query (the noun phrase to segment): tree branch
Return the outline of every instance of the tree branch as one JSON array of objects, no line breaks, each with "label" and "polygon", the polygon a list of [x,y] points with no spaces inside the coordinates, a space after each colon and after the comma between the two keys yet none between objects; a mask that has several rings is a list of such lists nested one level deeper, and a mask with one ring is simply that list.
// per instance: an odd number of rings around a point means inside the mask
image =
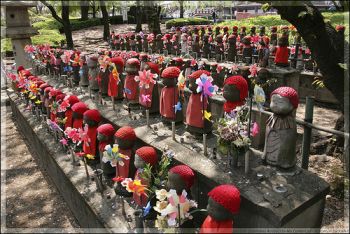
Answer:
[{"label": "tree branch", "polygon": [[61,18],[58,16],[56,11],[53,6],[46,1],[42,0],[41,2],[51,11],[53,17],[59,22],[63,25],[64,25],[64,23],[62,19],[63,18]]}]

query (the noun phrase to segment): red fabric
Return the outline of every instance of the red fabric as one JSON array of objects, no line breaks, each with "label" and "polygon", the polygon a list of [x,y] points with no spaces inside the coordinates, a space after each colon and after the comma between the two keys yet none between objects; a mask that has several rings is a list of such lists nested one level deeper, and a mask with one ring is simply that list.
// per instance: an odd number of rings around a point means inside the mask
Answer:
[{"label": "red fabric", "polygon": [[122,159],[122,160],[124,163],[124,165],[122,166],[119,165],[119,163],[117,164],[116,171],[116,177],[120,176],[121,177],[126,178],[130,178],[130,172],[129,174],[130,168],[130,164],[134,162],[132,161],[133,155],[133,153],[131,149],[120,149],[119,147],[119,151],[120,153],[129,157],[129,160]]},{"label": "red fabric", "polygon": [[113,73],[109,73],[108,91],[108,96],[113,97],[119,96],[118,95],[118,81],[113,77]]},{"label": "red fabric", "polygon": [[[144,88],[140,88],[139,99],[139,104],[145,107],[150,108],[152,104],[152,97],[154,85],[155,84],[151,83],[149,84],[149,88],[147,89],[143,87]],[[150,101],[144,102],[142,96],[143,95],[149,95],[149,97]]]},{"label": "red fabric", "polygon": [[212,218],[209,214],[203,223],[200,229],[200,233],[232,233],[233,229],[233,222],[232,220],[218,221],[213,218]]},{"label": "red fabric", "polygon": [[25,69],[24,66],[20,65],[17,69],[17,73]]},{"label": "red fabric", "polygon": [[97,127],[88,127],[87,136],[88,134],[88,140],[84,140],[83,145],[83,150],[85,154],[90,154],[95,156],[96,154],[96,147],[97,131]]},{"label": "red fabric", "polygon": [[187,185],[187,189],[190,189],[192,186],[194,182],[194,178],[195,176],[193,171],[189,166],[185,165],[177,165],[179,166],[172,167],[169,171],[172,173],[180,175],[183,180],[186,184]]},{"label": "red fabric", "polygon": [[125,92],[125,94],[128,100],[136,101],[138,97],[138,82],[135,81],[135,75],[127,75],[125,79],[124,88],[129,89],[131,93]]},{"label": "red fabric", "polygon": [[56,102],[63,101],[63,100],[66,95],[64,94],[60,94],[56,96]]},{"label": "red fabric", "polygon": [[234,85],[240,92],[240,101],[244,101],[247,98],[248,94],[248,84],[246,80],[245,80],[243,76],[238,75],[236,76],[232,76],[226,79],[225,78],[224,85]]},{"label": "red fabric", "polygon": [[237,107],[240,106],[244,105],[244,101],[240,101],[234,102],[227,101],[225,102],[223,107],[225,112],[228,113],[229,113]]},{"label": "red fabric", "polygon": [[240,193],[238,189],[233,185],[227,184],[223,184],[218,186],[211,190],[208,194],[209,197],[222,206],[227,210],[234,214],[238,213],[240,208]]},{"label": "red fabric", "polygon": [[150,164],[152,166],[156,165],[157,161],[158,161],[157,154],[154,148],[149,146],[145,146],[140,148],[134,153],[144,160],[144,162]]},{"label": "red fabric", "polygon": [[84,112],[84,116],[91,120],[92,120],[98,123],[101,121],[101,116],[99,111],[95,109],[90,109],[92,110],[88,110]]},{"label": "red fabric", "polygon": [[74,128],[78,129],[83,127],[83,119],[82,118],[80,119],[74,119],[73,122],[73,128]]},{"label": "red fabric", "polygon": [[[162,78],[177,78],[179,75],[181,71],[179,68],[171,66],[172,67],[168,67],[164,69],[161,75]],[[174,57],[173,61],[174,59],[177,63],[178,62]]]},{"label": "red fabric", "polygon": [[288,48],[286,46],[280,47],[282,46],[278,46],[277,48],[274,62],[277,63],[284,64],[288,64],[289,52]]},{"label": "red fabric", "polygon": [[139,66],[137,67],[140,68],[140,61],[136,58],[131,58],[127,60],[127,64]]},{"label": "red fabric", "polygon": [[100,125],[97,129],[97,132],[105,136],[110,137],[114,135],[115,131],[114,127],[110,124],[104,124]]},{"label": "red fabric", "polygon": [[124,67],[124,62],[122,58],[123,57],[117,56],[119,57],[115,57],[111,58],[111,62],[118,66],[123,67]]},{"label": "red fabric", "polygon": [[278,94],[289,99],[290,102],[296,110],[297,106],[298,107],[299,100],[297,92],[292,88],[290,87],[280,87],[276,89],[271,93],[271,98],[273,94]]},{"label": "red fabric", "polygon": [[[145,207],[147,204],[148,197],[144,194],[140,195],[142,196],[135,194],[137,193],[133,193],[133,198],[135,202],[135,203],[141,207]],[[140,180],[142,185],[144,185],[149,186],[149,182],[140,177],[139,172],[139,170],[137,170],[134,177],[134,180]]]},{"label": "red fabric", "polygon": [[72,120],[73,111],[71,109],[67,109],[65,113],[66,120],[65,125],[65,129],[68,127],[72,127],[73,118]]},{"label": "red fabric", "polygon": [[[174,107],[175,105],[178,101],[178,91],[177,87],[163,87],[161,91],[160,102],[160,114],[164,117],[171,119],[175,119]],[[174,95],[175,93],[175,97],[174,99]],[[175,92],[176,89],[176,94]],[[175,98],[175,103],[174,101]]]},{"label": "red fabric", "polygon": [[[196,94],[192,93],[190,96],[186,112],[186,123],[191,126],[199,128],[204,128],[203,111],[202,113],[203,107],[203,102],[201,101],[202,95],[201,93]],[[204,110],[208,109],[207,108],[207,97],[204,97]]]},{"label": "red fabric", "polygon": [[123,140],[132,140],[132,141],[136,140],[136,134],[133,128],[129,126],[125,126],[120,128],[116,131],[115,136],[116,137]]}]

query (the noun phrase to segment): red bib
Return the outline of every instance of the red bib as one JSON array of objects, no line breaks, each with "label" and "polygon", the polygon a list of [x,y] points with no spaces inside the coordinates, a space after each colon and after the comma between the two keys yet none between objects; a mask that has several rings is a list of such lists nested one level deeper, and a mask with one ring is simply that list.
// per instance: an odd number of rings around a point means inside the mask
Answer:
[{"label": "red bib", "polygon": [[288,48],[286,47],[282,47],[278,46],[277,49],[274,62],[276,63],[287,64],[288,64],[289,52]]},{"label": "red bib", "polygon": [[[150,83],[148,89],[144,88],[140,88],[139,101],[139,102],[142,106],[150,108],[152,104],[152,96],[154,85],[153,83]],[[148,97],[150,101],[146,101],[146,99],[144,102],[142,95],[149,95],[149,97]]]},{"label": "red bib", "polygon": [[113,77],[112,71],[109,75],[108,92],[108,96],[114,97],[118,96],[118,84],[117,80]]},{"label": "red bib", "polygon": [[[187,107],[186,114],[186,123],[191,126],[199,128],[203,128],[204,127],[203,112],[202,113],[203,107],[203,103],[201,100],[202,96],[201,92],[197,94],[191,94],[189,100]],[[204,97],[204,110],[208,109],[207,108],[207,97]]]},{"label": "red bib", "polygon": [[124,164],[125,165],[121,166],[118,164],[117,163],[116,174],[117,178],[119,176],[125,178],[129,178],[133,175],[130,175],[129,170],[130,172],[130,164],[133,163],[133,159],[132,150],[130,149],[124,150],[126,149],[119,149],[119,151],[120,153],[129,157],[129,160],[127,160],[123,159]]},{"label": "red bib", "polygon": [[74,119],[73,122],[73,128],[80,129],[78,128],[82,128],[83,124],[83,119]]},{"label": "red bib", "polygon": [[97,131],[97,127],[88,127],[87,136],[88,134],[89,140],[84,140],[83,145],[83,150],[85,154],[90,154],[96,156],[96,145]]},{"label": "red bib", "polygon": [[[175,119],[175,115],[174,108],[175,105],[178,101],[178,92],[177,87],[163,87],[162,92],[161,90],[160,105],[160,114],[164,117],[171,119]],[[176,89],[176,91],[175,98],[174,97],[174,93]],[[174,100],[174,98],[175,99],[175,103]]]},{"label": "red bib", "polygon": [[65,113],[66,120],[65,125],[65,129],[68,127],[72,127],[72,121],[73,123],[72,117],[73,111],[71,109],[67,109]]},{"label": "red bib", "polygon": [[136,101],[138,97],[138,84],[135,80],[135,75],[127,75],[125,79],[124,88],[128,90],[124,92],[128,100],[131,101]]},{"label": "red bib", "polygon": [[209,214],[203,223],[200,229],[200,233],[232,233],[233,227],[233,222],[232,220],[218,221],[209,216]]}]

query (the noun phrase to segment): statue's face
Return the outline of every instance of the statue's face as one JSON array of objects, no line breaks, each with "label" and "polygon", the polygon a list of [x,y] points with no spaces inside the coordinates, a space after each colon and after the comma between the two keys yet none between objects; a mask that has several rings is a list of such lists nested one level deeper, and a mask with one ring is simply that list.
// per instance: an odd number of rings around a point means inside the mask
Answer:
[{"label": "statue's face", "polygon": [[146,163],[141,157],[136,154],[135,155],[134,164],[136,168],[140,169],[145,168],[146,164]]},{"label": "statue's face", "polygon": [[232,219],[233,216],[232,215],[229,211],[209,197],[208,201],[207,210],[208,214],[216,220],[218,221],[222,221],[230,219]]},{"label": "statue's face", "polygon": [[225,84],[223,90],[223,96],[226,100],[231,102],[235,102],[240,100],[240,91],[235,87],[237,86],[231,85],[233,84],[229,85]]},{"label": "statue's face", "polygon": [[134,141],[130,140],[125,140],[115,137],[114,136],[115,143],[118,144],[119,148],[122,149],[131,149],[133,147],[134,143]]},{"label": "statue's face", "polygon": [[290,102],[289,99],[278,94],[273,94],[271,98],[271,100],[270,107],[273,113],[281,115],[285,115],[288,114],[293,111],[294,108]]},{"label": "statue's face", "polygon": [[130,74],[137,74],[139,69],[137,68],[138,67],[130,64],[127,64],[125,68],[125,71]]},{"label": "statue's face", "polygon": [[196,93],[196,90],[198,86],[196,83],[196,79],[189,79],[188,82],[188,87],[192,92]]},{"label": "statue's face", "polygon": [[85,116],[83,116],[83,120],[85,124],[86,124],[90,127],[93,127],[98,125],[98,123],[92,120]]},{"label": "statue's face", "polygon": [[186,184],[184,180],[182,179],[180,175],[170,172],[168,172],[168,176],[167,185],[168,190],[173,189],[175,189],[178,194],[181,194],[184,189],[186,189]]},{"label": "statue's face", "polygon": [[98,141],[102,142],[103,141],[107,141],[108,139],[109,138],[101,133],[98,133],[97,136]]},{"label": "statue's face", "polygon": [[83,117],[83,115],[79,113],[75,112],[73,112],[72,117],[75,119],[82,119]]},{"label": "statue's face", "polygon": [[177,79],[173,78],[175,79],[167,78],[163,78],[162,80],[163,84],[167,87],[174,87],[176,85]]}]

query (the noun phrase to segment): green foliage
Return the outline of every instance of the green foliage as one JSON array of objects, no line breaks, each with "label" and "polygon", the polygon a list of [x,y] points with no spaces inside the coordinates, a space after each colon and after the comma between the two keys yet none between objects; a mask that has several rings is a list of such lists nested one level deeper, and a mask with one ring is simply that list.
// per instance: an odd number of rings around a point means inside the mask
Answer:
[{"label": "green foliage", "polygon": [[6,39],[1,39],[1,52],[10,51],[12,51],[12,46],[11,39],[9,38],[4,38]]},{"label": "green foliage", "polygon": [[179,26],[192,25],[203,25],[210,24],[210,21],[206,19],[202,18],[180,18],[178,19],[174,19],[166,21],[166,28],[169,29],[174,26],[175,27]]}]

